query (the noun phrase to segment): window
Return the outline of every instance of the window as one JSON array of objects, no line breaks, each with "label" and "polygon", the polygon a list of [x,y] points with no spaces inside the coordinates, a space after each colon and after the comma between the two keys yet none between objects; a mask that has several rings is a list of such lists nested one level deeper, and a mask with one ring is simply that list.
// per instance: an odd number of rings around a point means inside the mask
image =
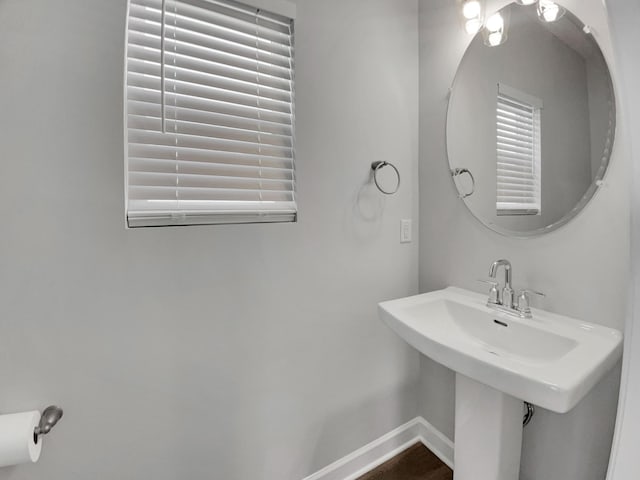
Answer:
[{"label": "window", "polygon": [[497,195],[496,207],[498,215],[539,215],[541,211],[541,135],[540,114],[543,101],[500,83],[498,87],[497,110]]},{"label": "window", "polygon": [[126,144],[126,216],[129,227],[201,224],[296,221],[297,209],[295,199],[293,81],[293,20],[229,0],[130,0],[127,31],[125,126]]}]

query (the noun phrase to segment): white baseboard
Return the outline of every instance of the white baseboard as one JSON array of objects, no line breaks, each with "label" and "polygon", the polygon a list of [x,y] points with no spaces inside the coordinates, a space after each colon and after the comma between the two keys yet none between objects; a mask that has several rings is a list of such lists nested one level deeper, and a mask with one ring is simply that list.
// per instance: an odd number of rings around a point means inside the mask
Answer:
[{"label": "white baseboard", "polygon": [[412,420],[318,471],[302,480],[353,480],[375,468],[416,443],[421,442],[449,467],[453,469],[453,458],[454,446],[452,442],[422,417],[417,417]]},{"label": "white baseboard", "polygon": [[422,417],[418,417],[414,420],[417,421],[419,434],[421,442],[444,463],[453,470],[454,466],[454,444],[451,440],[423,418]]}]

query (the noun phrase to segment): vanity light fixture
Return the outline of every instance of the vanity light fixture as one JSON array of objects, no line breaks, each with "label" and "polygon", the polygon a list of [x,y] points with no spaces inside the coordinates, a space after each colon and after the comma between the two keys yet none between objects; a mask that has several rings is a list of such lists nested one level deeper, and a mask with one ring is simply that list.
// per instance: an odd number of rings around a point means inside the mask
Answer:
[{"label": "vanity light fixture", "polygon": [[483,22],[483,6],[480,0],[463,0],[460,5],[462,16],[464,20],[464,27],[466,32],[471,35],[475,34],[482,28]]},{"label": "vanity light fixture", "polygon": [[501,45],[507,41],[507,18],[501,12],[497,12],[489,17],[486,22],[483,32],[484,44],[491,47],[495,47]]},{"label": "vanity light fixture", "polygon": [[549,22],[554,22],[560,18],[566,13],[566,9],[565,9],[556,3],[550,0],[539,0],[537,10],[538,16],[542,21]]}]

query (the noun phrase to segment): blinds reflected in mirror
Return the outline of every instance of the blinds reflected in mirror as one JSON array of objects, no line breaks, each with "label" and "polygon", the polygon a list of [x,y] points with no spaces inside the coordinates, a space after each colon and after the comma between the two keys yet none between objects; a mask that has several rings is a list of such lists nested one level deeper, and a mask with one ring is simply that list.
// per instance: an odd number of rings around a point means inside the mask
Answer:
[{"label": "blinds reflected in mirror", "polygon": [[297,208],[295,200],[293,94],[293,24],[291,19],[272,14],[230,0],[131,0],[128,19],[126,82],[127,186],[127,219],[129,227],[198,224],[295,221]]},{"label": "blinds reflected in mirror", "polygon": [[539,215],[541,211],[541,140],[540,111],[543,103],[538,99],[500,83],[498,87],[496,124],[497,130],[497,190],[496,209],[498,215]]}]

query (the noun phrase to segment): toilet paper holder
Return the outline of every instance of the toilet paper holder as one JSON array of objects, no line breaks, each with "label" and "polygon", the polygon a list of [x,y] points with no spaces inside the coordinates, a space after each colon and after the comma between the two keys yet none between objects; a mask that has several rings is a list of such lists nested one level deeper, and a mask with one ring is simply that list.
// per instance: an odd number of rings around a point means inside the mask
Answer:
[{"label": "toilet paper holder", "polygon": [[38,425],[34,429],[34,442],[37,443],[39,436],[43,435],[48,434],[51,430],[63,416],[63,409],[57,406],[53,405],[48,407],[43,411]]}]

